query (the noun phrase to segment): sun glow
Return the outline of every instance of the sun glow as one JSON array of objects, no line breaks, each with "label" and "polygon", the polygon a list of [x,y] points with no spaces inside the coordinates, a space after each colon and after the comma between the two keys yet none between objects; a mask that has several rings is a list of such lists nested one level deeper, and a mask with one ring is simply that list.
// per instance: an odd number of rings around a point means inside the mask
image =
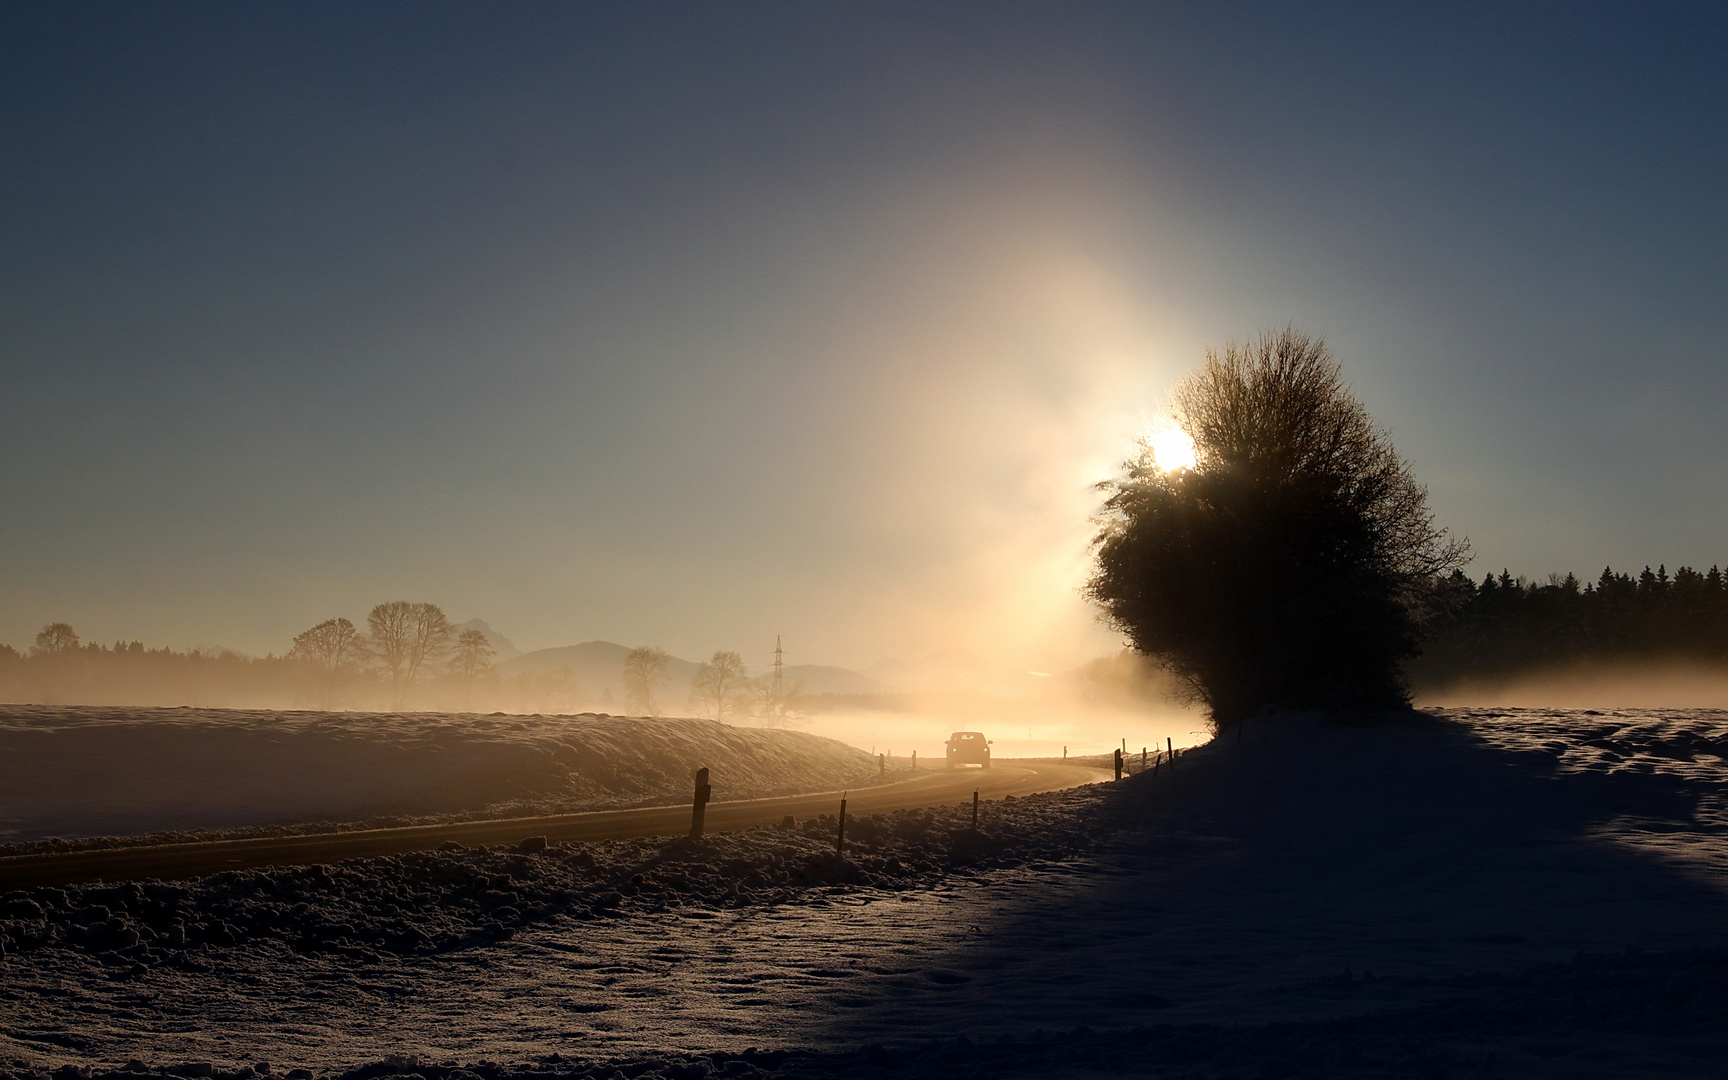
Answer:
[{"label": "sun glow", "polygon": [[1192,467],[1196,464],[1195,447],[1192,438],[1175,426],[1169,424],[1156,428],[1148,428],[1142,436],[1142,442],[1152,453],[1155,462],[1162,470],[1171,471]]}]

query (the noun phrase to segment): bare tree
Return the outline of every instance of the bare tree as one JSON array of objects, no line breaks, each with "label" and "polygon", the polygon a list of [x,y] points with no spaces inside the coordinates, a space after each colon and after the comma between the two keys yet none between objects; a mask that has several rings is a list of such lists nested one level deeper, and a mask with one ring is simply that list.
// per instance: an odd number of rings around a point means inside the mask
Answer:
[{"label": "bare tree", "polygon": [[746,668],[741,656],[737,652],[717,650],[708,662],[702,664],[695,676],[692,687],[692,697],[714,720],[725,721],[729,712],[736,714],[742,704],[747,688]]},{"label": "bare tree", "polygon": [[664,650],[654,646],[642,646],[632,650],[624,660],[623,677],[627,710],[633,710],[646,715],[658,715],[656,708],[655,691],[666,679],[665,670],[670,658]]},{"label": "bare tree", "polygon": [[321,708],[332,705],[343,681],[355,671],[367,655],[366,645],[358,631],[348,619],[339,617],[326,620],[296,636],[286,658],[304,664],[312,672],[317,700]]},{"label": "bare tree", "polygon": [[448,650],[454,629],[438,604],[395,601],[378,605],[367,615],[370,634],[368,649],[390,677],[395,707],[400,708],[408,690],[416,680],[422,668],[442,657]]},{"label": "bare tree", "polygon": [[488,677],[494,674],[496,650],[491,646],[483,632],[476,629],[466,629],[458,635],[449,666],[453,674],[470,681]]},{"label": "bare tree", "polygon": [[776,728],[789,727],[807,722],[813,702],[801,681],[777,682],[770,678],[758,681],[752,688],[757,720],[762,726]]},{"label": "bare tree", "polygon": [[459,708],[472,711],[476,706],[477,692],[481,684],[496,679],[497,671],[494,661],[496,652],[482,631],[475,629],[465,629],[457,635],[456,642],[446,666],[448,683],[454,692]]},{"label": "bare tree", "polygon": [[358,663],[366,654],[359,632],[349,620],[340,617],[326,620],[296,636],[287,655],[289,659],[314,664],[325,669],[336,669]]},{"label": "bare tree", "polygon": [[787,683],[784,676],[784,651],[781,637],[777,635],[771,670],[754,685],[752,694],[759,722],[765,727],[784,727],[803,721],[810,711],[810,697],[805,692],[801,682]]},{"label": "bare tree", "polygon": [[1349,388],[1325,342],[1289,328],[1216,352],[1174,392],[1175,420],[1195,443],[1194,466],[1164,469],[1146,444],[1118,478],[1099,485],[1107,495],[1097,539],[1097,565],[1085,591],[1138,652],[1162,663],[1223,728],[1257,712],[1285,708],[1379,708],[1405,702],[1402,666],[1418,649],[1427,598],[1434,595],[1439,577],[1466,562],[1469,548],[1436,525],[1424,489]]},{"label": "bare tree", "polygon": [[31,652],[32,656],[61,656],[72,652],[80,648],[80,638],[71,625],[64,622],[54,622],[46,625],[36,636]]}]

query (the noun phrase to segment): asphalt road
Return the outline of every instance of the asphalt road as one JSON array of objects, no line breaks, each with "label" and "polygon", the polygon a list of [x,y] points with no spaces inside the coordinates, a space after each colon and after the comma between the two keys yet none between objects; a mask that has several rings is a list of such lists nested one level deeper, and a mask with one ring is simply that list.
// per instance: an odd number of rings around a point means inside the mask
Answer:
[{"label": "asphalt road", "polygon": [[[0,858],[0,891],[96,881],[188,878],[255,866],[323,863],[429,849],[451,840],[470,846],[517,842],[529,836],[545,836],[549,843],[685,834],[690,826],[691,806],[681,805],[333,833],[109,849]],[[1108,770],[1068,764],[997,761],[991,769],[929,770],[910,780],[851,792],[847,812],[859,815],[968,802],[976,789],[981,800],[1026,795],[1110,779]],[[840,791],[764,799],[709,803],[706,813],[706,830],[716,832],[778,823],[788,815],[801,819],[839,811]]]}]

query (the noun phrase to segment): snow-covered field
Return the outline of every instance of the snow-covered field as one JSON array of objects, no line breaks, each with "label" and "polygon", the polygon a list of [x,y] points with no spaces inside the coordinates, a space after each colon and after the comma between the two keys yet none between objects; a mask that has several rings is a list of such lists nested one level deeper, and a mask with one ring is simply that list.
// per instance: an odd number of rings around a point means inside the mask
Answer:
[{"label": "snow-covered field", "polygon": [[571,844],[540,853],[457,851],[167,883],[0,896],[9,955],[0,969],[0,1053],[21,1077],[66,1067],[240,1078],[263,1071],[436,1080],[574,1077],[1075,1075],[1122,1072],[1177,1076],[1728,1076],[1728,769],[1728,712],[1457,710],[1357,727],[1292,718],[1195,751],[1153,776],[986,806],[980,832],[959,808],[857,821],[847,860],[832,856],[832,820],[681,843]]},{"label": "snow-covered field", "polygon": [[405,713],[276,712],[253,710],[0,705],[0,842],[250,828],[322,822],[389,824],[434,818],[528,815],[645,805],[689,798],[693,768],[710,767],[715,798],[730,800],[879,783],[877,760],[857,749],[805,733],[738,727],[694,719]]}]

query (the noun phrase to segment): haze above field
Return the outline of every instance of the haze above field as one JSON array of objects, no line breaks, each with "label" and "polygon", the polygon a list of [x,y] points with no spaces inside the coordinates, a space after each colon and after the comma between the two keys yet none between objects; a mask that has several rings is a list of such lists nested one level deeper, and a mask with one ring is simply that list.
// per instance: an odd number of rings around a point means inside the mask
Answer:
[{"label": "haze above field", "polygon": [[659,645],[689,659],[737,648],[759,672],[778,633],[792,662],[857,668],[964,647],[1017,670],[1059,671],[1118,647],[1079,598],[1094,492],[1205,345],[1292,320],[1329,338],[1361,396],[1430,486],[1442,522],[1472,539],[1483,569],[1530,573],[1728,560],[1724,246],[1725,18],[1719,10],[1551,8],[1335,9],[1316,15],[1222,6],[552,8],[19,5],[0,14],[0,456],[0,641],[25,646],[45,622],[67,620],[89,641],[131,639],[277,653],[312,623],[402,596],[489,621],[526,651],[597,640]]}]

